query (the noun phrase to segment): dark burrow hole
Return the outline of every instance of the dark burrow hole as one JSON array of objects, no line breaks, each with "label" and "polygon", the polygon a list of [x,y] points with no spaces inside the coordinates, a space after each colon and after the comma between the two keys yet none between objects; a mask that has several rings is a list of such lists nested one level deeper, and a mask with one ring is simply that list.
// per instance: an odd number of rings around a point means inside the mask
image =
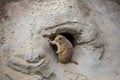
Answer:
[{"label": "dark burrow hole", "polygon": [[[59,33],[59,34],[64,36],[65,37],[72,43],[73,47],[75,46],[74,42],[75,44],[75,39],[72,34],[68,33]],[[57,46],[55,45],[50,44],[50,46],[56,53],[57,49]],[[57,35],[54,35],[50,37],[50,40],[54,40]]]}]

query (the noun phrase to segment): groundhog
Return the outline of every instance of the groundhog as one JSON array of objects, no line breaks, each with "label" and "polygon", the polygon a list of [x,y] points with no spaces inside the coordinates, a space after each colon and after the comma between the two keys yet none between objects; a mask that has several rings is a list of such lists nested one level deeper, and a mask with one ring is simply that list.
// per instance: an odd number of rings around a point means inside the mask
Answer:
[{"label": "groundhog", "polygon": [[70,41],[63,36],[61,35],[57,35],[53,41],[51,41],[49,40],[50,43],[57,46],[57,51],[56,52],[58,55],[58,62],[63,63],[65,64],[71,62],[69,63],[74,63],[78,65],[78,63],[72,60],[71,60],[73,52],[73,46]]}]

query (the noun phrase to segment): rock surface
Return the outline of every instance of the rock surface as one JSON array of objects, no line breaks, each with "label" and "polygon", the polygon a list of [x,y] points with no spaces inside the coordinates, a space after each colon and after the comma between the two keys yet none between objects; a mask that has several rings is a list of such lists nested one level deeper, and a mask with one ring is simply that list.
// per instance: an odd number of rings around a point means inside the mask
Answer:
[{"label": "rock surface", "polygon": [[[1,0],[0,3],[0,80],[120,80],[120,59],[119,61],[120,55],[120,16],[120,0]],[[49,44],[48,40],[53,39],[57,34],[61,34],[70,40],[74,47],[73,55],[72,59],[80,64],[76,65],[72,63],[62,64],[57,62],[56,47]]]}]

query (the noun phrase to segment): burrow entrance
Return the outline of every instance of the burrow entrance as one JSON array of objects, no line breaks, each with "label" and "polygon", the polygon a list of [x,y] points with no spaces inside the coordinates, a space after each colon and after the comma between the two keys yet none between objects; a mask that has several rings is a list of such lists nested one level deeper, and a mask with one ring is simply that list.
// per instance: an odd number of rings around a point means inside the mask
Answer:
[{"label": "burrow entrance", "polygon": [[[51,35],[50,38],[50,40],[54,40],[57,35],[59,35],[59,34],[64,36],[65,37],[72,43],[73,47],[75,46],[75,41],[76,41],[73,35],[69,33],[60,33],[56,35]],[[57,49],[57,46],[55,45],[50,44],[50,46],[56,53]]]}]

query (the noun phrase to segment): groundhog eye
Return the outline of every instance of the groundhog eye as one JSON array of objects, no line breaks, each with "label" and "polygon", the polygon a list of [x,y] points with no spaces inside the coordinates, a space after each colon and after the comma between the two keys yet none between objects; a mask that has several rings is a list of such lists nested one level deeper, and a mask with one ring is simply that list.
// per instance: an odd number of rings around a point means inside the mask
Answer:
[{"label": "groundhog eye", "polygon": [[62,38],[59,38],[59,40],[62,40]]}]

